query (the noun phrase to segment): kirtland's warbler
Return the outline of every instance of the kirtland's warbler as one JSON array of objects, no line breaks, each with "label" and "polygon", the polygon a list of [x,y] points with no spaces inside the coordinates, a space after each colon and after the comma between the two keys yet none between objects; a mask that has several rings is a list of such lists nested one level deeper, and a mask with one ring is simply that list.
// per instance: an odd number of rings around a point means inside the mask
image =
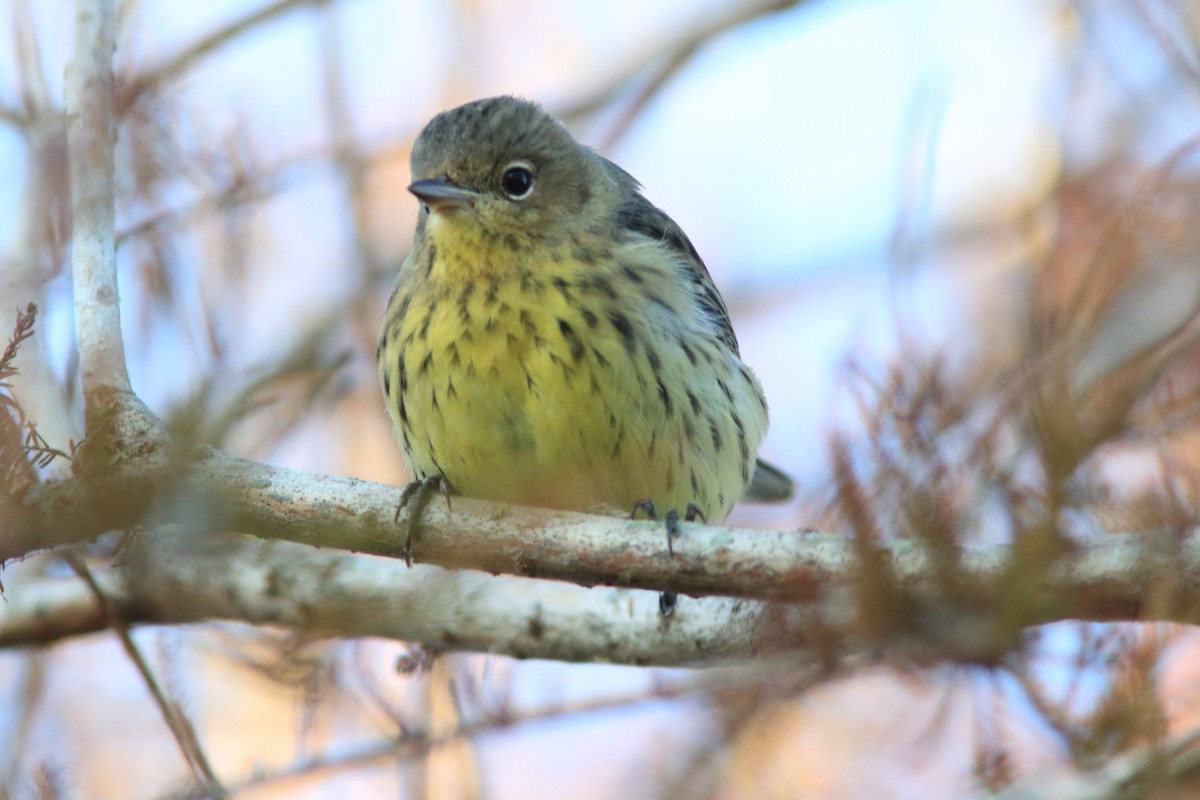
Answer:
[{"label": "kirtland's warbler", "polygon": [[411,153],[412,192],[421,202],[412,250],[402,265],[386,310],[377,352],[379,374],[389,413],[409,467],[418,481],[436,480],[467,497],[581,511],[618,507],[662,510],[673,533],[680,513],[722,522],[739,499],[779,500],[791,495],[791,480],[755,458],[769,421],[762,387],[742,359],[725,305],[698,253],[678,225],[641,195],[638,182],[618,166],[576,142],[563,124],[534,103],[508,96],[475,101],[435,116],[421,132]]}]

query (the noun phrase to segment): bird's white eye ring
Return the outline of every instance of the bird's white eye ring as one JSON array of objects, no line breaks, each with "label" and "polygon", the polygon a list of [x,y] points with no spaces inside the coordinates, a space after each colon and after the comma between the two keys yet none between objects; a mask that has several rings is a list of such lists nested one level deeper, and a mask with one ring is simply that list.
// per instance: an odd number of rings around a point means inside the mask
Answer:
[{"label": "bird's white eye ring", "polygon": [[502,173],[500,185],[502,191],[512,200],[524,200],[532,193],[534,185],[534,172],[532,167],[529,163],[519,161],[509,164]]}]

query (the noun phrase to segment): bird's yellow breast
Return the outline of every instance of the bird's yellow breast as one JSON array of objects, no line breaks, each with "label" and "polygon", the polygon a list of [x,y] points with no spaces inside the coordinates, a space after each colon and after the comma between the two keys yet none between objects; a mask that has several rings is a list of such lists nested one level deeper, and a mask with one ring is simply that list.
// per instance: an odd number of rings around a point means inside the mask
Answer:
[{"label": "bird's yellow breast", "polygon": [[760,390],[746,367],[711,341],[680,293],[678,276],[643,269],[630,278],[629,261],[638,255],[576,240],[538,246],[535,261],[521,242],[448,243],[443,235],[409,258],[391,299],[380,343],[380,374],[397,434],[416,476],[443,475],[457,492],[477,498],[581,510],[614,504],[625,507],[646,498],[662,508],[685,508],[693,502],[711,519],[724,518],[745,487],[765,422]]}]

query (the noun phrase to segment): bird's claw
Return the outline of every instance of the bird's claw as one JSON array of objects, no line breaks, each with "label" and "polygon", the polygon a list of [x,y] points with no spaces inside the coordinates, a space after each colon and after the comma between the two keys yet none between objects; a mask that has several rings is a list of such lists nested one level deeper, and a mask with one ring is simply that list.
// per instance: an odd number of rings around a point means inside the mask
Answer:
[{"label": "bird's claw", "polygon": [[[666,511],[663,517],[667,534],[667,548],[669,557],[674,558],[673,542],[680,534],[679,526],[680,516],[677,509],[671,508]],[[654,502],[647,498],[636,502],[631,509],[630,519],[636,519],[639,512],[644,513],[649,520],[656,521],[660,519]],[[670,592],[661,592],[659,598],[659,606],[660,614],[664,617],[668,617],[673,614],[677,605],[677,594]],[[693,522],[698,519],[707,523],[706,517],[696,504],[689,502],[685,510],[684,521]]]},{"label": "bird's claw", "polygon": [[447,510],[451,508],[450,496],[452,492],[449,482],[441,474],[417,479],[409,483],[403,488],[394,516],[394,523],[399,524],[401,512],[411,503],[412,507],[410,511],[405,529],[404,541],[401,550],[401,554],[407,566],[412,567],[412,547],[415,531],[421,516],[436,492],[446,498]]}]

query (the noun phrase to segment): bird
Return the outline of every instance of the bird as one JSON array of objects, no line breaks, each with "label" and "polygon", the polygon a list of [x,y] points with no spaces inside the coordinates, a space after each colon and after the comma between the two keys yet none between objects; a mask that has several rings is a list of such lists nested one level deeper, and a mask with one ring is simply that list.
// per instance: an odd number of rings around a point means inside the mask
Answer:
[{"label": "bird", "polygon": [[[679,533],[679,518],[723,522],[740,498],[780,502],[793,494],[791,478],[756,457],[768,425],[768,408],[759,380],[742,358],[725,303],[696,249],[679,225],[643,196],[640,184],[625,170],[578,142],[563,123],[534,102],[511,95],[473,101],[438,114],[420,131],[411,154],[412,184],[407,188],[420,202],[412,248],[400,267],[382,321],[377,351],[379,380],[397,440],[415,480],[402,495],[401,506],[416,492],[432,488],[472,498],[584,512],[617,508],[666,520],[668,552]],[[673,611],[674,595],[663,595],[663,614]],[[411,525],[402,552],[411,563]]]}]

